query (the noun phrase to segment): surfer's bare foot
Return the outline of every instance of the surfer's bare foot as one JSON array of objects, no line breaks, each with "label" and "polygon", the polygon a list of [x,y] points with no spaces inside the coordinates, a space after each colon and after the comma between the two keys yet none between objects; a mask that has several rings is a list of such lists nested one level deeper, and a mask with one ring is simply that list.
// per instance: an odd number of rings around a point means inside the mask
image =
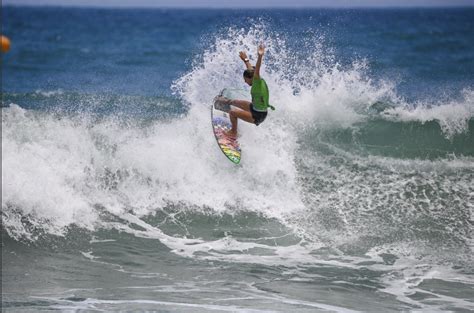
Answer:
[{"label": "surfer's bare foot", "polygon": [[229,137],[236,138],[237,136],[237,132],[236,132],[229,130],[230,131],[226,131],[225,134],[228,138]]},{"label": "surfer's bare foot", "polygon": [[215,97],[214,101],[219,103],[226,104],[230,104],[230,102],[231,100],[223,96],[218,96],[216,97]]}]

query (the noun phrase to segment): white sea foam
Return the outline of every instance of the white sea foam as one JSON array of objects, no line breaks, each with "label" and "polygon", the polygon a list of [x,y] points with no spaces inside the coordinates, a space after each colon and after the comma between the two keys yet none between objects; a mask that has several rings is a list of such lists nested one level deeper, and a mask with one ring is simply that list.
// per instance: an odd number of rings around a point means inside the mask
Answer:
[{"label": "white sea foam", "polygon": [[[86,119],[58,118],[24,110],[15,105],[3,110],[3,151],[2,168],[3,172],[2,201],[6,228],[12,231],[24,230],[19,236],[26,235],[31,231],[23,228],[19,221],[7,217],[20,213],[34,221],[48,221],[40,225],[48,232],[59,234],[71,223],[91,229],[101,224],[95,209],[97,205],[114,214],[120,214],[124,209],[133,208],[138,215],[148,214],[170,203],[179,203],[199,207],[210,207],[218,212],[230,208],[254,208],[270,215],[278,216],[302,206],[298,196],[292,149],[285,150],[291,143],[280,147],[276,145],[278,138],[285,136],[283,130],[277,131],[272,138],[263,132],[255,134],[249,131],[249,126],[242,125],[242,146],[248,148],[245,153],[247,158],[239,168],[227,162],[215,144],[210,127],[208,110],[196,106],[191,108],[187,117],[167,123],[158,123],[148,128],[124,127],[113,120],[93,124]],[[265,166],[259,166],[251,159],[260,159]]]},{"label": "white sea foam", "polygon": [[40,90],[42,89],[37,89],[35,92],[35,94],[46,97],[51,97],[61,95],[65,94],[63,93],[65,92],[61,89],[54,90],[50,91]]},{"label": "white sea foam", "polygon": [[[434,280],[439,284],[451,284],[453,283],[465,285],[468,291],[474,284],[474,279],[471,275],[467,275],[460,270],[440,263],[434,255],[430,255],[426,250],[423,242],[413,243],[380,246],[372,249],[366,255],[373,257],[386,253],[397,255],[396,259],[392,265],[388,266],[382,266],[378,264],[370,267],[376,270],[383,270],[385,273],[380,281],[386,286],[382,290],[393,295],[402,302],[407,303],[419,308],[424,311],[437,312],[444,312],[451,307],[463,308],[467,310],[474,310],[474,303],[468,299],[452,296],[453,291],[451,287],[441,288],[443,287],[432,288],[428,285],[422,285]],[[416,296],[417,294],[423,297]]]}]

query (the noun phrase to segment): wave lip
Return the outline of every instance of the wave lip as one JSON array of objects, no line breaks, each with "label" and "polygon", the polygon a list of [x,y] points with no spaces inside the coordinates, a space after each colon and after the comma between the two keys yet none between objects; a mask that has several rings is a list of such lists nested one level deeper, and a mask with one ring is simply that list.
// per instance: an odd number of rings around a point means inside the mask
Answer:
[{"label": "wave lip", "polygon": [[470,132],[470,124],[474,118],[474,91],[470,89],[466,89],[462,91],[462,99],[457,101],[453,100],[447,102],[443,102],[432,104],[419,104],[410,110],[403,107],[395,107],[384,111],[383,115],[386,119],[405,122],[419,122],[423,124],[428,122],[435,121],[440,125],[442,131],[448,139],[450,139],[457,135]]}]

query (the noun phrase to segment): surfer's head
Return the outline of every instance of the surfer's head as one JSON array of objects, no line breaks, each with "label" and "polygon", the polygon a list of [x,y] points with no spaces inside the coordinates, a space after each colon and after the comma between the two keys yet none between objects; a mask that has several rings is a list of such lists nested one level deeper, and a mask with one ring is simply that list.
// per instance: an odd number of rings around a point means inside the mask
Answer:
[{"label": "surfer's head", "polygon": [[252,84],[254,73],[255,66],[251,69],[246,69],[243,73],[243,77],[246,83],[251,86]]}]

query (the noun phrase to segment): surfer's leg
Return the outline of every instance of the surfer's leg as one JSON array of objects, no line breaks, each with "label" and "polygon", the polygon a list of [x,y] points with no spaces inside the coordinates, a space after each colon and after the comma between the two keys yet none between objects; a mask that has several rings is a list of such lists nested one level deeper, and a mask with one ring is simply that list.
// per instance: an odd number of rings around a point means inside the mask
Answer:
[{"label": "surfer's leg", "polygon": [[233,106],[237,107],[245,111],[251,112],[250,111],[250,106],[251,102],[244,100],[231,100],[230,104]]},{"label": "surfer's leg", "polygon": [[245,121],[250,123],[254,123],[254,120],[250,112],[242,110],[238,110],[232,109],[229,113],[230,119],[232,126],[231,130],[227,132],[227,135],[233,136],[237,136],[237,131],[238,119],[241,119]]}]

